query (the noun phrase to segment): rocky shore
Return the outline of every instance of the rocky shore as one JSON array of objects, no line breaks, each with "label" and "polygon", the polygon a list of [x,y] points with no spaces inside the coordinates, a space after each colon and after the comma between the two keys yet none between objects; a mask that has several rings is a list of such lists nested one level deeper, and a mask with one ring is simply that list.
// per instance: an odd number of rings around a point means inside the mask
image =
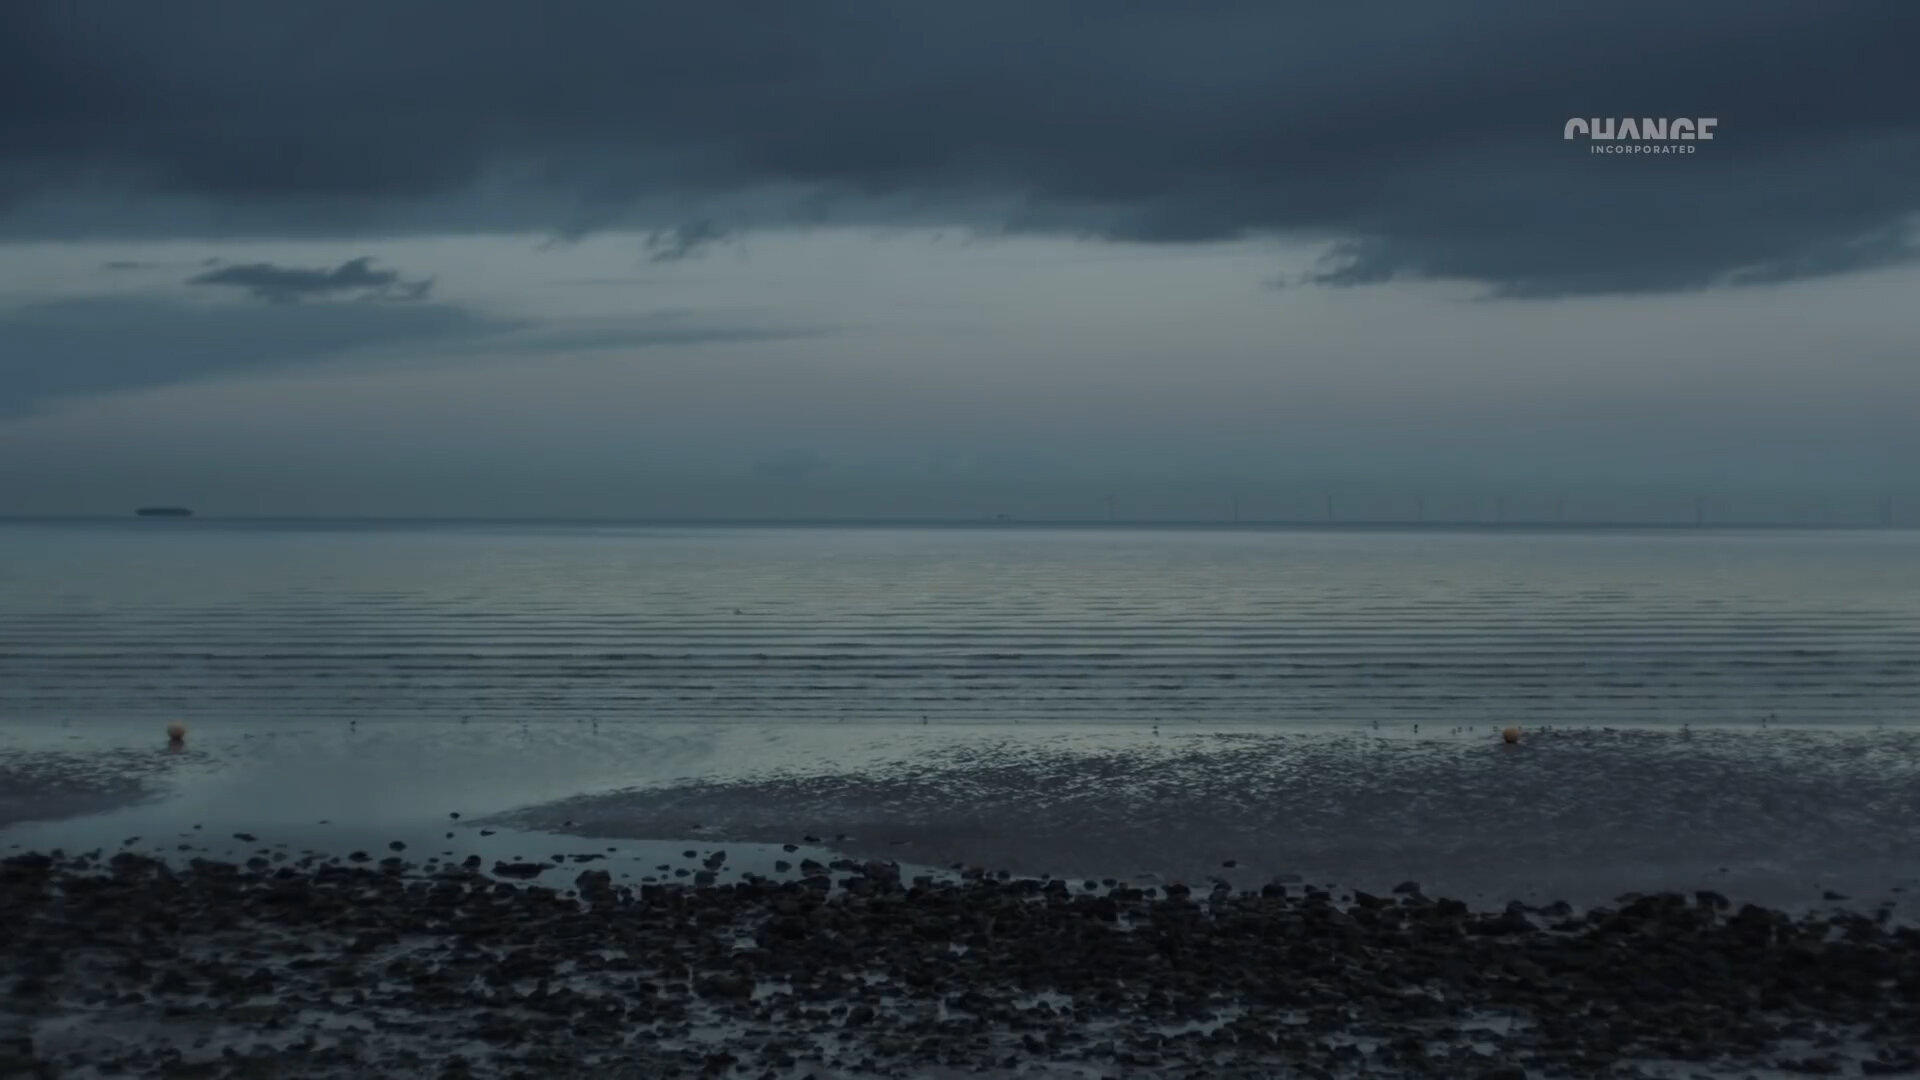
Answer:
[{"label": "rocky shore", "polygon": [[724,852],[688,851],[685,879],[625,886],[588,854],[524,863],[290,856],[263,850],[241,864],[121,854],[22,853],[0,861],[0,1077],[928,1077],[974,1075],[1214,1077],[1485,1077],[1737,1075],[1757,1068],[1826,1076],[1920,1073],[1920,932],[1878,913],[1790,916],[1709,893],[1645,895],[1579,913],[1561,904],[1479,912],[1406,883],[1383,897],[1281,882],[1242,892],[992,875],[906,876],[892,862],[802,862],[778,878],[726,874]]}]

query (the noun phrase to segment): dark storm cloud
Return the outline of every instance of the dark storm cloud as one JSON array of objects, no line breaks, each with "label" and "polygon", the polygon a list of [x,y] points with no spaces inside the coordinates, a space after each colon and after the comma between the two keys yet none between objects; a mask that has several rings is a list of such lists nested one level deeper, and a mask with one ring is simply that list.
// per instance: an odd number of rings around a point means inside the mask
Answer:
[{"label": "dark storm cloud", "polygon": [[308,297],[352,295],[357,297],[414,301],[424,299],[432,285],[431,279],[405,282],[397,271],[373,269],[371,256],[346,261],[332,269],[292,268],[260,263],[227,266],[190,278],[190,284],[232,286],[244,289],[257,299],[273,303],[292,303]]},{"label": "dark storm cloud", "polygon": [[408,364],[436,354],[457,363],[483,353],[509,351],[544,353],[780,339],[824,333],[822,329],[784,326],[751,316],[665,311],[626,318],[551,322],[492,316],[447,303],[199,304],[149,297],[97,296],[35,303],[0,311],[0,420],[25,415],[54,401],[143,389],[252,372],[278,371],[349,355],[378,353]]},{"label": "dark storm cloud", "polygon": [[[773,220],[868,221],[885,206],[925,221],[1163,242],[1287,234],[1337,245],[1311,280],[1339,286],[1425,276],[1483,281],[1509,296],[1659,290],[1829,274],[1913,257],[1897,225],[1920,208],[1920,83],[1910,75],[1920,4],[1765,0],[1580,5],[1402,0],[1329,6],[1264,2],[723,2],[665,5],[454,0],[278,5],[242,0],[164,4],[19,0],[0,12],[0,228],[17,236],[277,233],[315,235],[540,228],[568,236],[616,226],[665,231],[656,252],[697,251],[675,224],[696,216],[736,229]],[[1560,136],[1570,117],[1718,117],[1717,138],[1682,156],[1604,157]]]}]

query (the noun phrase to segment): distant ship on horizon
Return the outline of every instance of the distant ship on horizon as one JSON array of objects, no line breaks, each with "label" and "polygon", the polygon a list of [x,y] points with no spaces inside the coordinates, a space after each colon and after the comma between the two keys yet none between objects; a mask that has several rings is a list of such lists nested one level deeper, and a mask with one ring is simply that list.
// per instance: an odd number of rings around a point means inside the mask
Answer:
[{"label": "distant ship on horizon", "polygon": [[138,508],[135,512],[137,516],[148,517],[193,517],[192,509],[183,507],[163,506]]}]

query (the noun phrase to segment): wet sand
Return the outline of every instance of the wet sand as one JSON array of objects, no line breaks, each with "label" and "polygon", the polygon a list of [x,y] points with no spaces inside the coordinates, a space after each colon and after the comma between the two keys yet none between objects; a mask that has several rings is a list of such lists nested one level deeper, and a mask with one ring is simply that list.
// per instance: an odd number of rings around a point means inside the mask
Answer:
[{"label": "wet sand", "polygon": [[98,814],[164,797],[159,782],[172,762],[147,750],[56,752],[0,748],[0,829],[22,822],[63,820]]},{"label": "wet sand", "polygon": [[1382,890],[1410,876],[1477,902],[1603,903],[1625,889],[1713,888],[1787,908],[1819,902],[1829,890],[1896,905],[1920,892],[1920,735],[1904,732],[1570,730],[1532,732],[1510,747],[1489,730],[1423,737],[1366,733],[1183,733],[1168,728],[1158,735],[1071,732],[996,734],[914,744],[895,736],[897,753],[843,765],[806,758],[741,777],[690,780],[568,799],[503,815],[513,825],[608,837],[661,837],[699,820],[718,838],[766,842],[811,832],[857,855],[1053,874],[1256,885],[1280,875]]}]

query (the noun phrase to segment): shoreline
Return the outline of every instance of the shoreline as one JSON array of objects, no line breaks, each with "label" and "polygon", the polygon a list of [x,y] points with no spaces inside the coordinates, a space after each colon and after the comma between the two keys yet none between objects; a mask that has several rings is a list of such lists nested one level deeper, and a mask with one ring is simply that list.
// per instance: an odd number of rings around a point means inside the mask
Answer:
[{"label": "shoreline", "polygon": [[1656,894],[1578,913],[1566,907],[1480,909],[1406,885],[1384,896],[1276,882],[1255,890],[1142,888],[1124,882],[918,874],[886,861],[803,862],[777,877],[729,870],[727,853],[690,848],[678,869],[704,868],[703,883],[617,884],[597,854],[554,855],[537,863],[415,862],[385,850],[359,860],[261,847],[240,864],[185,856],[12,854],[0,861],[0,898],[8,916],[0,957],[12,978],[0,1020],[0,1074],[82,1076],[818,1076],[1070,1075],[1197,1076],[1661,1076],[1659,1062],[1681,1062],[1705,1075],[1770,1069],[1920,1072],[1920,929],[1891,925],[1885,910],[1795,917],[1711,893]]},{"label": "shoreline", "polygon": [[998,728],[625,724],[530,727],[371,723],[327,729],[291,726],[199,727],[181,752],[129,747],[130,729],[51,729],[0,749],[0,847],[85,850],[141,835],[201,843],[200,825],[220,836],[244,830],[336,854],[401,838],[418,850],[439,850],[447,828],[482,823],[501,837],[467,845],[491,860],[516,833],[535,845],[584,839],[663,850],[684,839],[771,850],[809,835],[830,839],[838,853],[930,866],[981,865],[1024,873],[1255,887],[1282,874],[1380,891],[1408,877],[1473,903],[1604,903],[1626,886],[1647,890],[1708,888],[1797,912],[1834,890],[1867,903],[1897,901],[1903,920],[1920,911],[1920,731],[1539,729],[1513,747],[1471,732],[1410,738],[1371,732],[1133,730],[1123,727]]},{"label": "shoreline", "polygon": [[197,728],[182,753],[130,748],[111,731],[47,733],[0,756],[39,795],[85,790],[143,798],[97,814],[0,826],[0,1077],[662,1077],[1140,1077],[1730,1077],[1919,1072],[1920,948],[1913,855],[1920,843],[1913,732],[1545,730],[1510,748],[1474,736],[1014,729],[556,727],[530,731],[367,723],[361,730]]}]

